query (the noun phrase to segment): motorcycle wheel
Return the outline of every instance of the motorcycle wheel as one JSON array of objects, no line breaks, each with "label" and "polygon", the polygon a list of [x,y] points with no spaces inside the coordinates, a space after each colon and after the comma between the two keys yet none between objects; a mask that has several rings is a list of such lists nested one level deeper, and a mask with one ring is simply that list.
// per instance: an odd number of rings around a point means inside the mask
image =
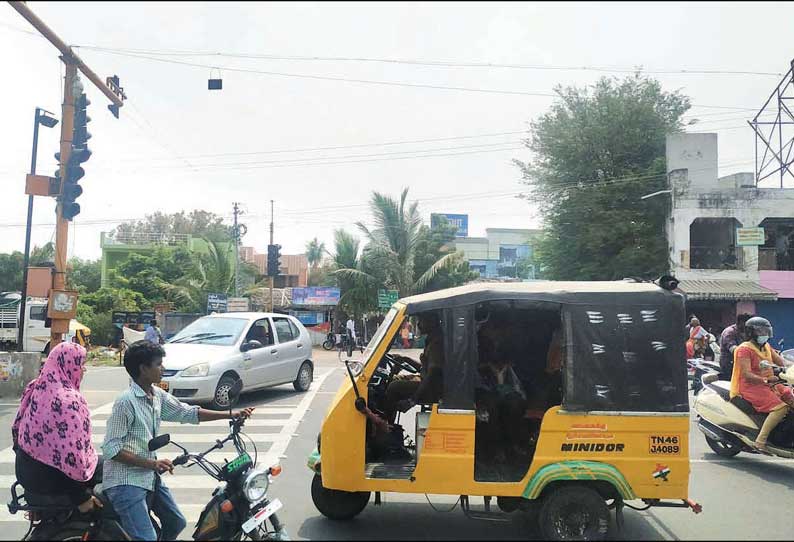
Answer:
[{"label": "motorcycle wheel", "polygon": [[322,348],[327,351],[329,351],[333,349],[335,345],[334,341],[327,339],[322,344]]},{"label": "motorcycle wheel", "polygon": [[714,452],[721,457],[728,458],[732,458],[741,452],[741,448],[738,444],[714,440],[708,437],[705,437],[707,443]]}]

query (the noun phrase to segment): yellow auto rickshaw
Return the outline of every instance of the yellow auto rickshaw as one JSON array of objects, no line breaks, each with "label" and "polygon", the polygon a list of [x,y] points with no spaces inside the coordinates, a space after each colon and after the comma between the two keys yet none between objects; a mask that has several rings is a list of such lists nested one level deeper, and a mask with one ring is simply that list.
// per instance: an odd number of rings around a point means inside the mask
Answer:
[{"label": "yellow auto rickshaw", "polygon": [[[608,534],[613,510],[620,528],[624,506],[637,509],[658,506],[689,508],[700,513],[700,506],[688,498],[689,462],[688,452],[689,410],[684,345],[684,300],[673,277],[663,277],[655,283],[634,281],[598,282],[536,282],[470,285],[404,298],[393,305],[358,362],[347,362],[348,377],[339,389],[325,417],[309,466],[315,473],[310,493],[320,513],[334,520],[352,519],[366,507],[373,492],[378,505],[383,492],[460,496],[461,510],[472,519],[495,519],[520,510],[534,513],[545,539],[602,539]],[[408,317],[419,321],[418,335],[426,336],[426,350],[418,357],[398,354],[394,339]],[[484,508],[473,509],[469,496],[484,496]],[[495,496],[499,510],[489,504]]]}]

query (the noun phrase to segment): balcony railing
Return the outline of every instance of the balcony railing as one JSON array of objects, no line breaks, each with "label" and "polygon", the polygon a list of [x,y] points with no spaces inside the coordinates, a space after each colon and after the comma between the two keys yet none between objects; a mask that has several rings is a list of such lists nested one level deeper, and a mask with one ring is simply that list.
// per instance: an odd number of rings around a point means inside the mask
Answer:
[{"label": "balcony railing", "polygon": [[175,246],[187,244],[190,238],[190,234],[171,234],[152,232],[118,233],[113,235],[110,233],[104,233],[102,237],[103,246],[122,245],[134,245],[139,246],[154,245]]},{"label": "balcony railing", "polygon": [[785,251],[780,252],[773,248],[765,248],[759,247],[758,266],[759,270],[786,271],[794,271],[794,249],[790,249]]},{"label": "balcony railing", "polygon": [[710,246],[706,247],[696,246],[690,247],[690,269],[722,269],[733,270],[740,269],[741,262],[739,260],[741,253],[735,246],[726,246],[718,247]]}]

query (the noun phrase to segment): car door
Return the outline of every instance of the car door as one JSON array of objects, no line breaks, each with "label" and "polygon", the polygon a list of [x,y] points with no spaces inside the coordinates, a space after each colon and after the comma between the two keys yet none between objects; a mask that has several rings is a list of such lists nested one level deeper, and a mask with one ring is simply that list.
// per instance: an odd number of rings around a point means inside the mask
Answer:
[{"label": "car door", "polygon": [[262,318],[253,322],[242,343],[243,344],[251,340],[256,340],[262,343],[262,347],[243,352],[243,374],[244,386],[249,389],[253,389],[265,386],[277,380],[276,368],[278,355],[278,349],[275,344],[270,318]]},{"label": "car door", "polygon": [[296,379],[300,363],[305,359],[303,351],[308,347],[302,343],[300,333],[294,333],[297,329],[288,317],[273,317],[274,327],[278,341],[279,353],[279,381],[290,381]]},{"label": "car door", "polygon": [[50,339],[50,329],[45,326],[47,310],[46,305],[35,304],[27,306],[28,317],[24,323],[26,327],[24,339],[24,351],[29,352],[42,352]]}]

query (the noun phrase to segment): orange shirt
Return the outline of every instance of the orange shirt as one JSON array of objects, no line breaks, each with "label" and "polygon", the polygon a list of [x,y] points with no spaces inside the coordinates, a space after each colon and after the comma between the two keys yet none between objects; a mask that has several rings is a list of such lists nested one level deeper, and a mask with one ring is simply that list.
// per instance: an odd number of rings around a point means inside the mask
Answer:
[{"label": "orange shirt", "polygon": [[766,361],[773,364],[771,348],[767,342],[761,350],[751,341],[747,341],[738,346],[734,351],[734,361],[731,379],[731,384],[730,395],[731,399],[741,395],[741,390],[743,383],[740,366],[737,362],[740,355],[745,358],[749,357],[751,360],[751,371],[756,374],[766,377],[772,377],[773,371],[769,369],[761,369],[760,366],[761,361]]}]

